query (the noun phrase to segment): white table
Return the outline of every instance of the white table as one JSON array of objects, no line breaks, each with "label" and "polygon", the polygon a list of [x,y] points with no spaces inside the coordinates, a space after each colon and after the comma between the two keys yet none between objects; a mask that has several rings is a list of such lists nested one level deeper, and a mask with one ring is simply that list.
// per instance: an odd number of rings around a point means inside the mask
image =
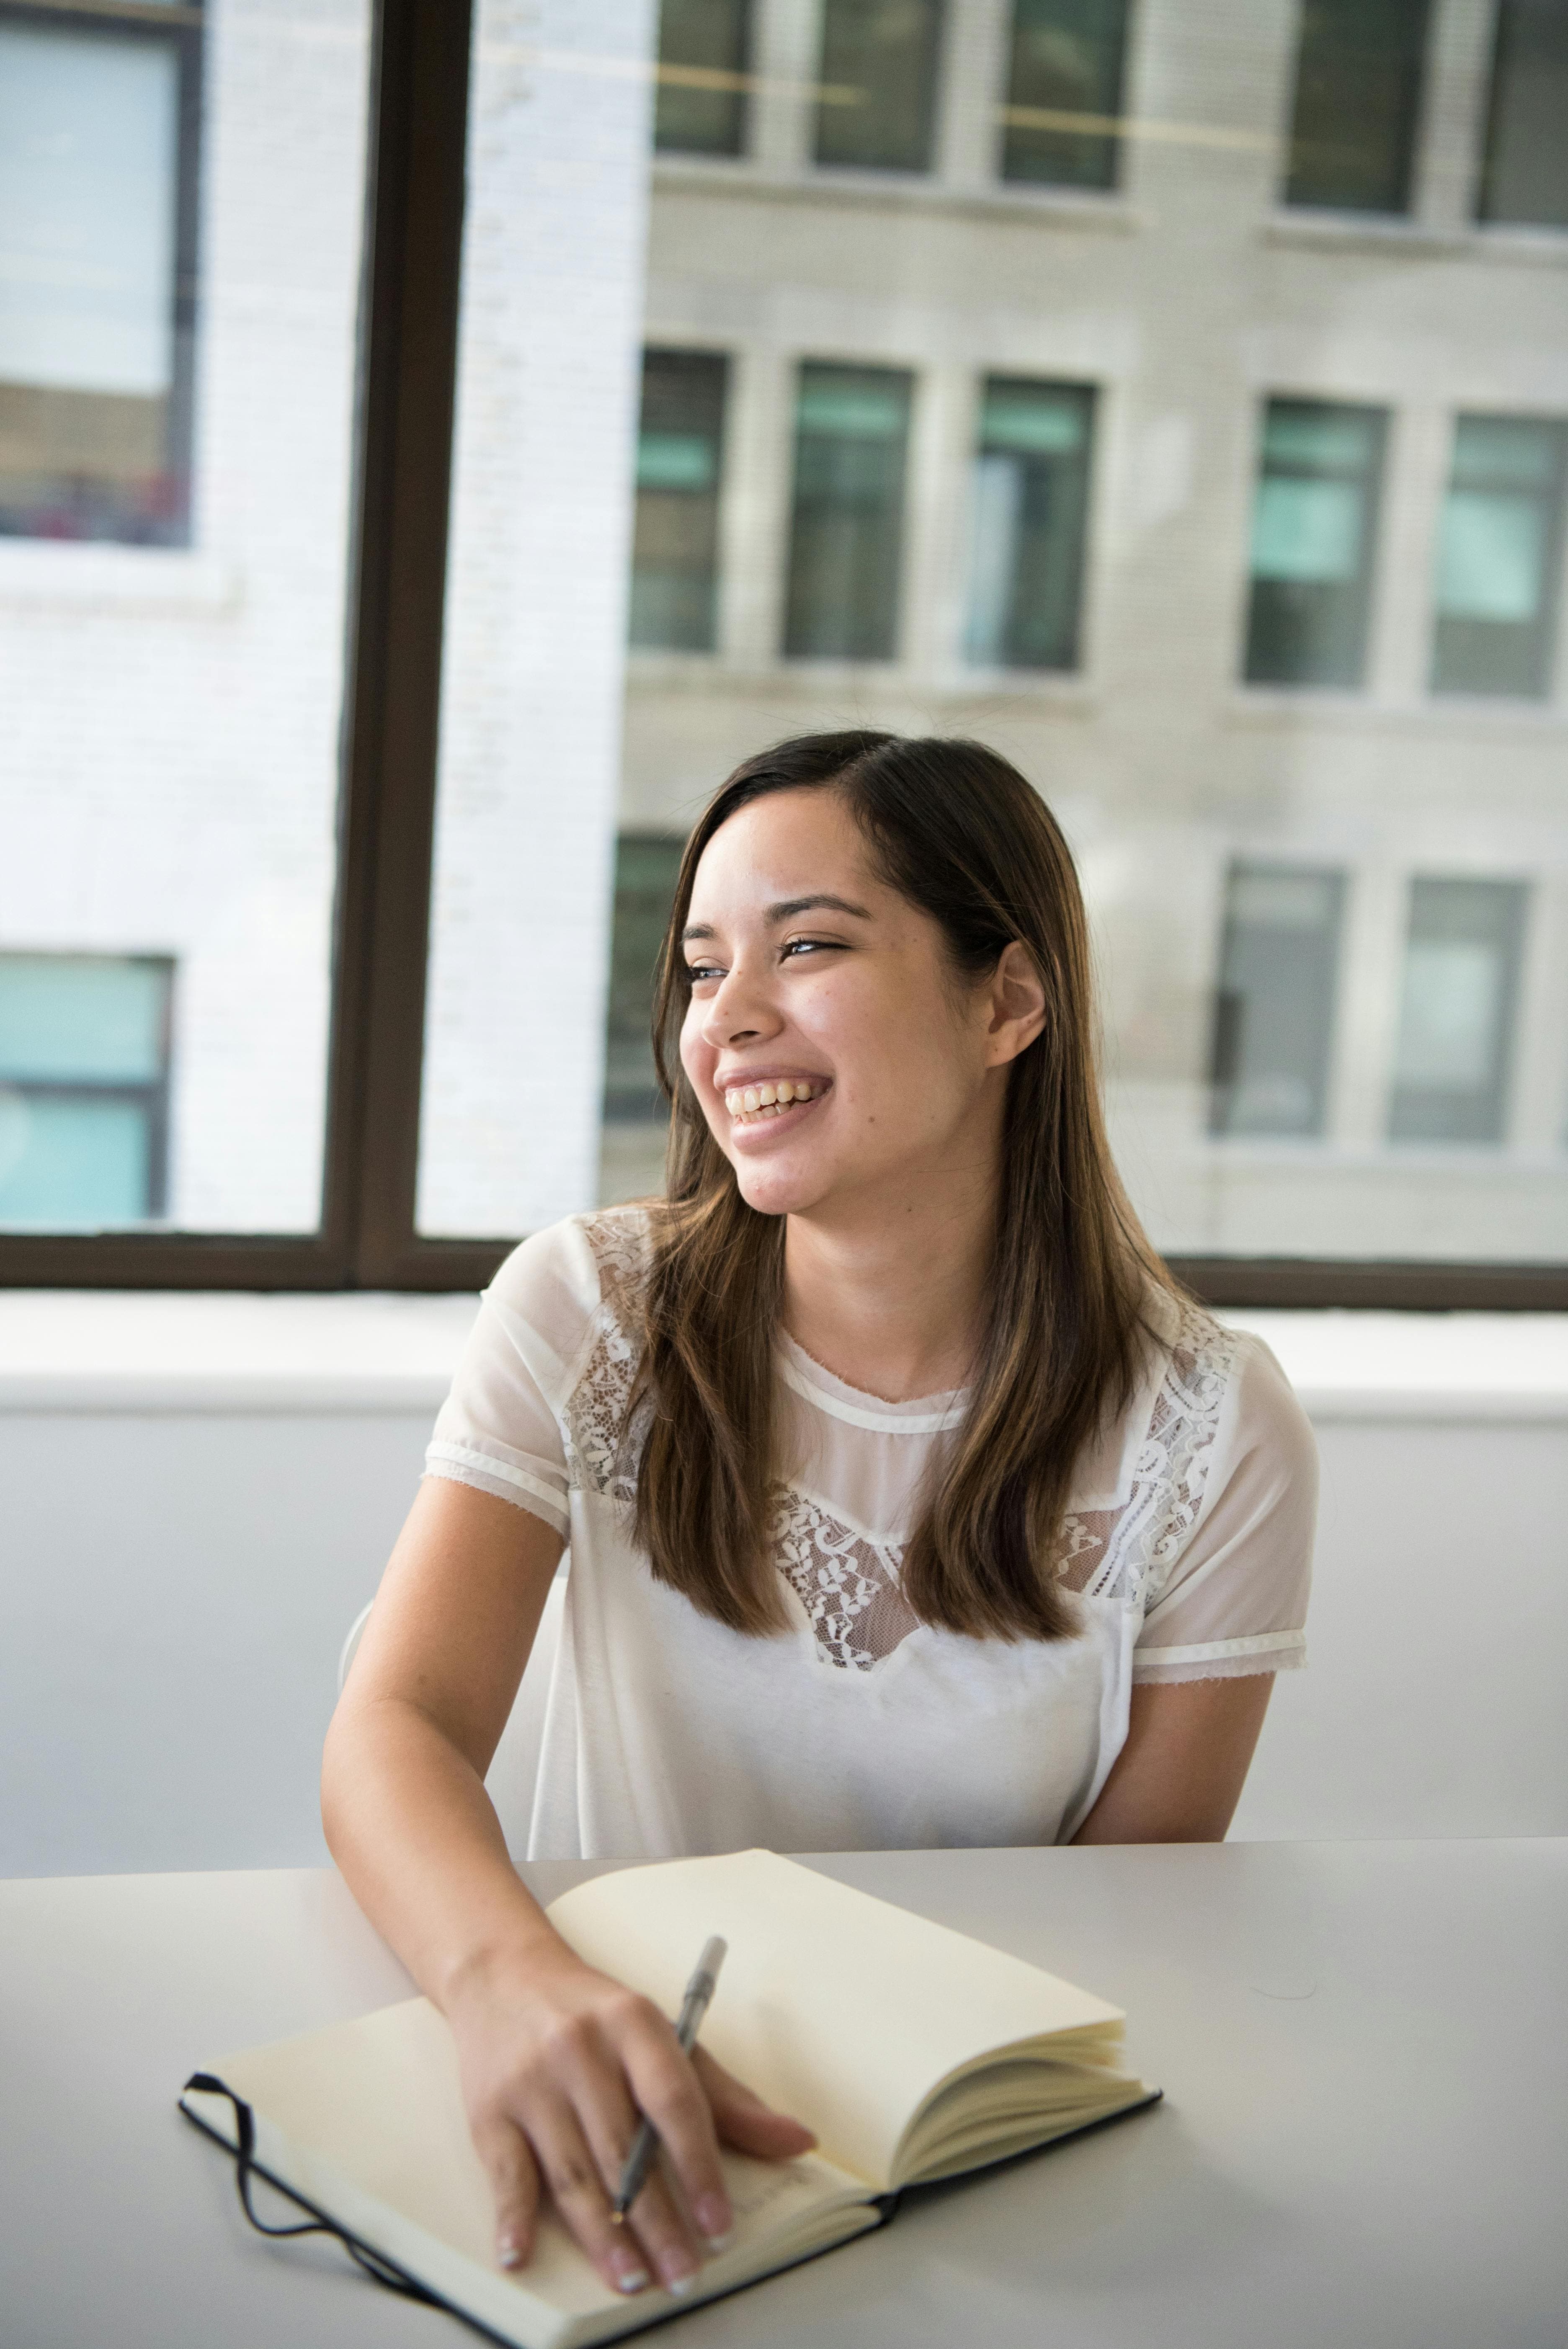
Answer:
[{"label": "white table", "polygon": [[[987,2349],[1563,2349],[1568,2324],[1568,1841],[839,1855],[814,1865],[1064,1972],[1128,2008],[1135,2060],[1168,2090],[1163,2107],[992,2176],[910,2199],[891,2229],[678,2323],[704,2349],[889,2349],[981,2341]],[[456,2349],[473,2334],[364,2283],[328,2245],[268,2246],[243,2225],[229,2164],[174,2114],[174,2096],[189,2069],[241,2046],[343,2018],[406,1993],[407,1980],[329,1873],[278,1873],[20,1881],[0,1887],[0,2335],[8,2349]],[[876,1984],[827,1985],[846,2033]],[[546,1899],[592,1869],[538,1866],[528,1878]]]}]

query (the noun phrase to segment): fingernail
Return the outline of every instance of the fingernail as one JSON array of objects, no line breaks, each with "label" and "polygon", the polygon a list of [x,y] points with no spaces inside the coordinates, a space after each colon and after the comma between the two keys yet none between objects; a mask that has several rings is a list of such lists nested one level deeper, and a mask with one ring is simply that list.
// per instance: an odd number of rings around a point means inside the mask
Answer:
[{"label": "fingernail", "polygon": [[696,2267],[687,2261],[682,2254],[676,2253],[670,2256],[661,2265],[661,2275],[665,2288],[673,2295],[682,2297],[690,2292],[696,2280]]},{"label": "fingernail", "polygon": [[524,2257],[520,2239],[508,2233],[501,2238],[498,2246],[498,2254],[501,2265],[509,2269],[519,2267],[524,2263]]},{"label": "fingernail", "polygon": [[633,2294],[646,2288],[651,2281],[649,2272],[641,2267],[624,2267],[616,2269],[614,2279],[615,2288],[624,2294]]},{"label": "fingernail", "polygon": [[711,2243],[716,2244],[728,2240],[732,2225],[732,2214],[724,2198],[717,2193],[710,2193],[699,2199],[693,2207],[693,2214],[701,2230]]}]

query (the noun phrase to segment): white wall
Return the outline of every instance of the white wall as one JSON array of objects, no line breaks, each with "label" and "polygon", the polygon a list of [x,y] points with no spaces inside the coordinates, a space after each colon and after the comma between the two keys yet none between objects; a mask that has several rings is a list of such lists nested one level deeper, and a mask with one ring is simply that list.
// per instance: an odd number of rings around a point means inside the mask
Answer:
[{"label": "white wall", "polygon": [[[319,1863],[315,1779],[343,1631],[371,1590],[413,1490],[429,1422],[473,1305],[462,1299],[9,1298],[0,1314],[0,1875]],[[1241,1836],[1355,1837],[1568,1834],[1568,1322],[1408,1317],[1257,1315],[1315,1413],[1324,1458],[1324,1506],[1308,1671],[1282,1677],[1236,1829]]]}]

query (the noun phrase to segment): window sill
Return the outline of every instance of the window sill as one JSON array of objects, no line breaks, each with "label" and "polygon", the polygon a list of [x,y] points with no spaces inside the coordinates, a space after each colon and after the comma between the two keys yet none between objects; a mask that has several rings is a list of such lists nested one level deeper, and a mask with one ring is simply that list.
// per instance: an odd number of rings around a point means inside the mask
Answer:
[{"label": "window sill", "polygon": [[1263,224],[1263,242],[1277,246],[1425,260],[1455,258],[1552,267],[1568,266],[1568,231],[1498,224],[1438,229],[1422,222],[1379,215],[1361,215],[1305,208],[1274,212]]},{"label": "window sill", "polygon": [[654,191],[748,194],[763,201],[878,209],[938,211],[1113,233],[1132,234],[1148,226],[1147,217],[1116,192],[1100,193],[1026,184],[966,184],[923,174],[810,166],[788,173],[761,167],[746,159],[678,157],[657,157],[652,172]]},{"label": "window sill", "polygon": [[1223,722],[1241,729],[1270,728],[1363,730],[1489,737],[1539,733],[1553,736],[1568,730],[1568,705],[1511,697],[1446,694],[1401,703],[1341,688],[1259,685],[1233,689],[1223,707]]},{"label": "window sill", "polygon": [[159,612],[220,616],[236,609],[240,601],[239,574],[232,563],[203,553],[84,542],[8,539],[0,540],[0,604],[77,609],[146,609]]},{"label": "window sill", "polygon": [[1065,714],[1094,717],[1100,708],[1097,687],[1079,673],[1019,669],[946,669],[934,675],[898,661],[859,662],[803,657],[753,665],[727,659],[722,655],[654,651],[644,648],[628,655],[628,683],[632,691],[695,691],[709,695],[721,689],[763,694],[772,700],[795,694],[815,703],[826,689],[881,695],[909,693],[924,701],[992,705],[1001,700],[1048,706]]},{"label": "window sill", "polygon": [[[281,1295],[26,1291],[10,1293],[0,1330],[0,1413],[433,1415],[442,1399],[476,1311],[473,1296]],[[1230,1325],[1257,1332],[1275,1350],[1308,1412],[1318,1421],[1568,1422],[1568,1315],[1234,1309],[1221,1316]]]}]

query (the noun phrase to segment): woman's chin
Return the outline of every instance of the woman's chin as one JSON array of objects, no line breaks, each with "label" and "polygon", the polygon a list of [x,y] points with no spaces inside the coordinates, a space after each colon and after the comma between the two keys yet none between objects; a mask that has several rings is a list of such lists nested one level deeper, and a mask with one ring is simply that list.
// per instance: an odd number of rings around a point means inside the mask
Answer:
[{"label": "woman's chin", "polygon": [[777,1157],[753,1159],[737,1153],[732,1160],[738,1188],[746,1204],[758,1213],[774,1216],[803,1213],[819,1203],[828,1186],[820,1171],[793,1161],[794,1153],[779,1153]]}]

